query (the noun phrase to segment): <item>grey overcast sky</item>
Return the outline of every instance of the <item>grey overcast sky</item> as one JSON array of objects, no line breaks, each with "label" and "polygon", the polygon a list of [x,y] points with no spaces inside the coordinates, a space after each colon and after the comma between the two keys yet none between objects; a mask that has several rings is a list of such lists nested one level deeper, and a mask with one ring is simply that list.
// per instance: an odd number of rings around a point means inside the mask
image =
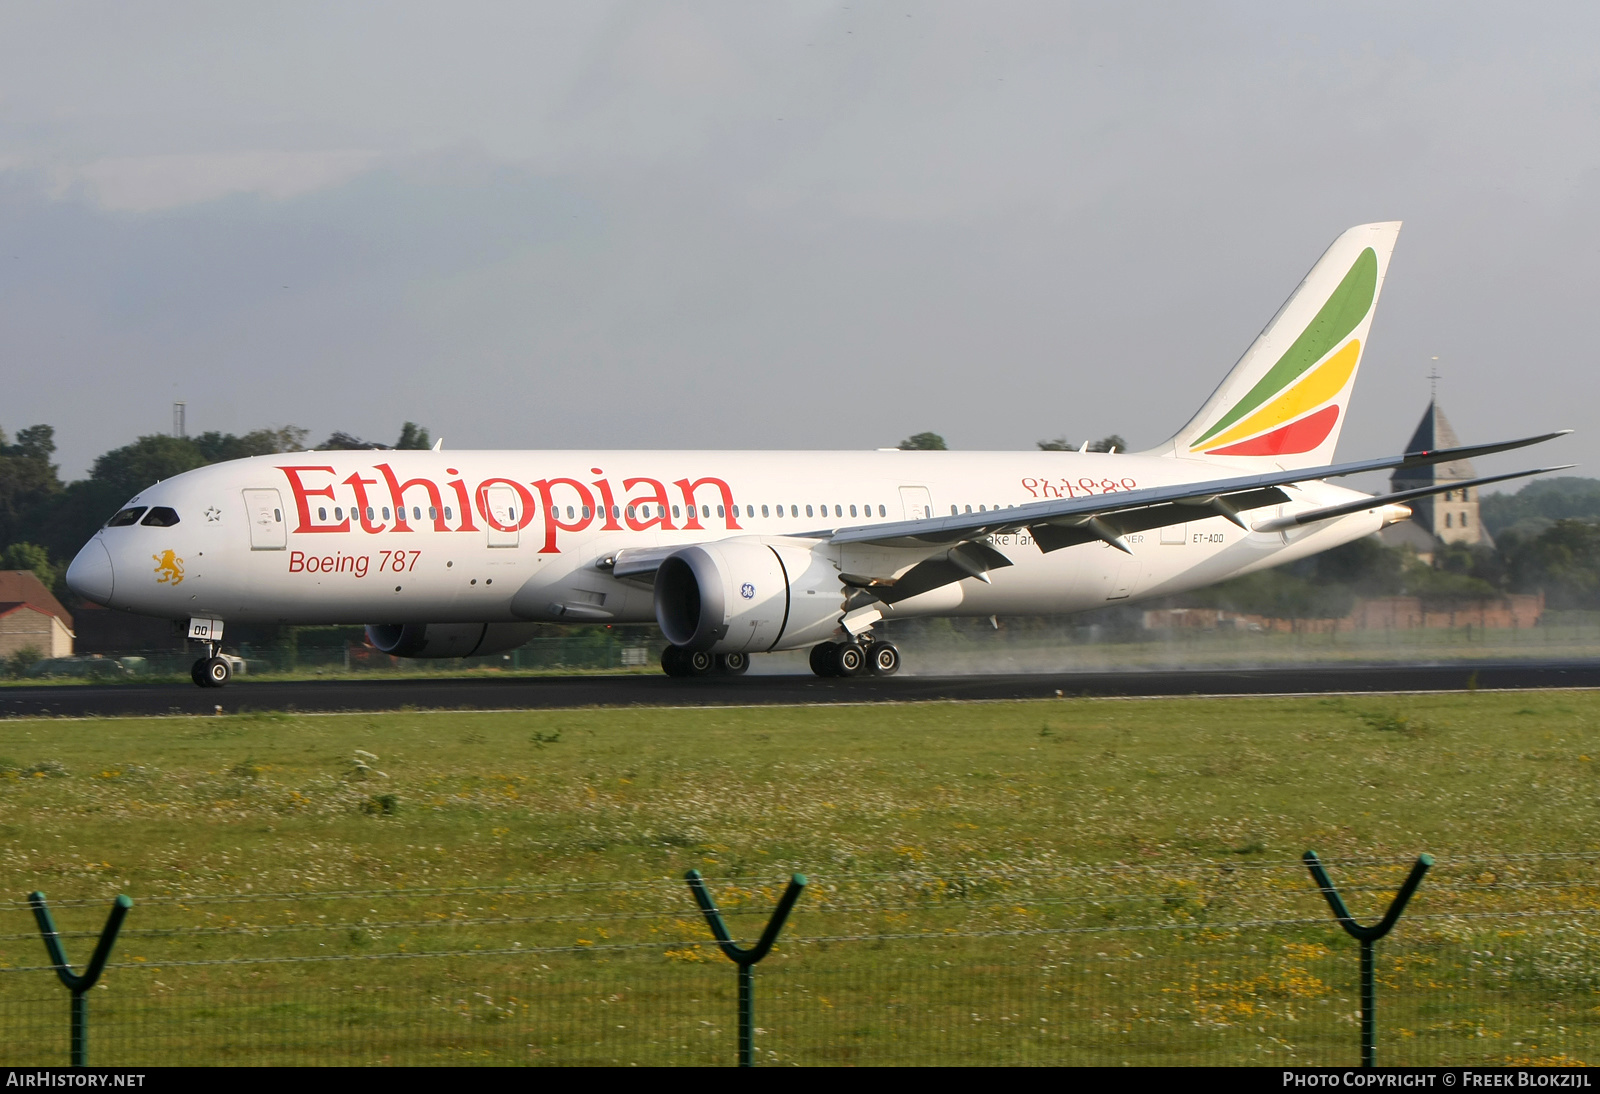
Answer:
[{"label": "grey overcast sky", "polygon": [[0,5],[0,428],[56,425],[64,474],[80,476],[97,453],[170,426],[170,403],[186,400],[191,432],[289,424],[391,441],[408,418],[457,447],[873,448],[931,428],[957,448],[1021,449],[1044,437],[1123,434],[1135,448],[1160,442],[1194,411],[1334,236],[1365,220],[1405,220],[1339,454],[1396,452],[1423,411],[1436,355],[1442,404],[1465,442],[1565,426],[1581,431],[1532,458],[1600,467],[1594,353],[1600,223],[1600,7],[1591,4],[663,3],[49,3]]}]

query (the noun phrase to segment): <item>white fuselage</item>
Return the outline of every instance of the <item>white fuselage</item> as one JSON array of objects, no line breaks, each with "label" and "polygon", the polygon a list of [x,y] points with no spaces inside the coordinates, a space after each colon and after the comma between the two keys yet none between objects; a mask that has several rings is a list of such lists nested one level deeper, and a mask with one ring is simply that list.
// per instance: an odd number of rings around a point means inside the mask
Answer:
[{"label": "white fuselage", "polygon": [[[613,577],[603,565],[620,551],[750,536],[787,538],[839,573],[902,571],[922,556],[912,548],[833,545],[824,537],[835,529],[1217,478],[1227,465],[1162,457],[1062,452],[699,452],[373,451],[272,455],[200,468],[151,487],[127,504],[175,511],[177,524],[106,527],[95,536],[111,562],[108,587],[94,597],[113,607],[154,616],[284,624],[510,622],[644,623],[656,620],[650,584]],[[1042,553],[1024,533],[996,536],[992,544],[1015,564],[902,601],[883,613],[889,617],[1073,612],[1188,590],[1327,549],[1375,532],[1385,519],[1377,509],[1286,532],[1250,533],[1218,515],[1126,537],[1131,554],[1098,542]],[[1244,513],[1246,523],[1361,497],[1353,491],[1314,481],[1288,488],[1289,504]],[[805,594],[843,598],[843,589],[824,582]]]}]

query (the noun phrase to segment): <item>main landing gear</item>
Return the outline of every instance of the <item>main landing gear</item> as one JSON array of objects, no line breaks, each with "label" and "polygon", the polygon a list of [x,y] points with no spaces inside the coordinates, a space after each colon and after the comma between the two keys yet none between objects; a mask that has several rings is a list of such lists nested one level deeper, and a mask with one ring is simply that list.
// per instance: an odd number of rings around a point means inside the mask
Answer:
[{"label": "main landing gear", "polygon": [[675,646],[668,646],[663,651],[661,659],[662,668],[667,675],[675,677],[701,677],[713,675],[743,675],[748,669],[750,664],[749,655],[745,653],[712,654],[704,651],[691,651]]},{"label": "main landing gear", "polygon": [[213,642],[206,642],[205,647],[206,654],[194,662],[191,668],[191,677],[196,686],[203,688],[221,688],[229,683],[232,673],[232,665],[227,659],[219,654],[217,644]]},{"label": "main landing gear", "polygon": [[866,673],[879,676],[891,676],[900,670],[901,658],[898,649],[891,643],[867,639],[842,642],[824,642],[812,648],[809,657],[810,668],[818,677],[854,677]]},{"label": "main landing gear", "polygon": [[[809,655],[810,668],[820,677],[892,676],[901,668],[901,653],[892,643],[872,640],[870,636],[864,635],[857,639],[840,642],[824,642],[812,648]],[[749,669],[750,657],[745,653],[714,654],[669,646],[662,651],[661,664],[664,672],[671,677],[707,677],[715,675],[734,676],[743,674]]]}]

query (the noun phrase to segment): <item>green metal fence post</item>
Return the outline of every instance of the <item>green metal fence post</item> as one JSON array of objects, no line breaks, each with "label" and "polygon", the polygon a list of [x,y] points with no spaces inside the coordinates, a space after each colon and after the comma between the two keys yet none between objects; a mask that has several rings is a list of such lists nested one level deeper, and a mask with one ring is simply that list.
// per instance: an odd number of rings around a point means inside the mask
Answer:
[{"label": "green metal fence post", "polygon": [[691,869],[686,875],[686,880],[721,950],[737,966],[739,1019],[738,1035],[739,1067],[754,1066],[753,966],[764,958],[771,949],[795,904],[808,882],[803,874],[794,874],[759,940],[754,947],[745,950],[734,943],[699,871]]},{"label": "green metal fence post", "polygon": [[1303,859],[1338,922],[1360,945],[1361,1067],[1375,1067],[1375,989],[1374,944],[1390,932],[1434,861],[1428,853],[1420,855],[1381,921],[1376,926],[1364,927],[1355,921],[1328,876],[1316,853],[1308,849]]},{"label": "green metal fence post", "polygon": [[132,906],[132,900],[125,895],[117,896],[88,967],[81,976],[72,972],[43,893],[36,890],[28,896],[49,957],[61,981],[71,993],[71,1067],[86,1067],[88,1058],[87,992],[92,989],[102,973],[124,919]]}]

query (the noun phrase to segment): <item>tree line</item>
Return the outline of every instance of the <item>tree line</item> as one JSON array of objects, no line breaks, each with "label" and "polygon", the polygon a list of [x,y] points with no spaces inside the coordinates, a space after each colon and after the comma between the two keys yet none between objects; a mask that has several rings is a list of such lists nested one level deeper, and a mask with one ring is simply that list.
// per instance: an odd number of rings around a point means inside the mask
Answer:
[{"label": "tree line", "polygon": [[[86,478],[64,483],[53,460],[56,450],[53,427],[41,424],[19,430],[13,442],[0,430],[0,569],[31,569],[62,599],[71,600],[63,581],[65,570],[77,551],[126,500],[156,482],[204,465],[253,456],[306,451],[309,431],[295,426],[256,430],[241,435],[212,431],[191,438],[152,434],[98,456]],[[364,440],[349,433],[335,432],[315,450],[364,449],[425,449],[432,445],[427,428],[406,421],[393,445]]]}]

